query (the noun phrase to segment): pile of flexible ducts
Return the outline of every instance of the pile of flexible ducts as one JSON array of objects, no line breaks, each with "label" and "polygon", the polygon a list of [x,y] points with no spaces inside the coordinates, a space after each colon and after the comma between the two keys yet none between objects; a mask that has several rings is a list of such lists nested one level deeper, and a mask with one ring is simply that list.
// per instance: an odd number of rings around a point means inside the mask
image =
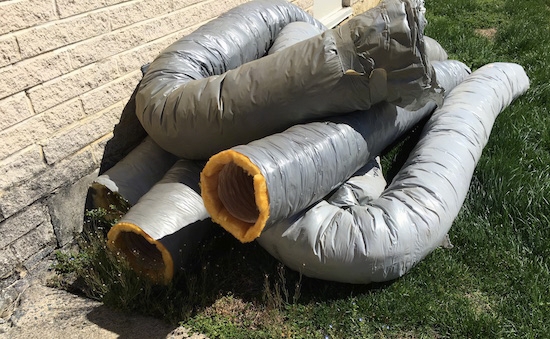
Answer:
[{"label": "pile of flexible ducts", "polygon": [[[95,206],[105,207],[121,201],[132,207],[108,233],[108,247],[125,255],[133,268],[159,282],[170,282],[176,269],[191,260],[197,245],[215,221],[243,243],[256,240],[274,257],[308,277],[352,283],[392,280],[404,274],[443,242],[464,201],[475,166],[488,139],[495,117],[530,85],[522,66],[508,63],[489,64],[472,73],[462,62],[450,60],[438,42],[423,35],[425,25],[423,0],[388,0],[330,31],[298,7],[283,0],[258,0],[236,7],[165,49],[150,65],[136,94],[136,114],[149,136],[123,160],[97,178],[93,185]],[[401,170],[387,188],[376,156],[421,120],[429,117],[418,143]]]}]

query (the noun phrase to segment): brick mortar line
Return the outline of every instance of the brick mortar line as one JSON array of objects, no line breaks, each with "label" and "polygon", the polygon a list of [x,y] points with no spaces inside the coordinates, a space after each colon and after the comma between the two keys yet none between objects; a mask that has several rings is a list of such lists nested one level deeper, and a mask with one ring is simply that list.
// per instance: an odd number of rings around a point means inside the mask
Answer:
[{"label": "brick mortar line", "polygon": [[[10,33],[8,34],[12,34],[15,40],[17,46],[17,50],[19,54],[19,57],[22,57],[22,53],[20,43],[17,35]],[[14,63],[9,63],[12,65],[22,60],[21,59]]]},{"label": "brick mortar line", "polygon": [[[26,90],[23,90],[23,91],[13,94],[14,95],[21,93],[24,93],[26,104],[32,114],[31,115],[29,118],[37,115],[36,111],[35,111],[30,98]],[[25,118],[23,121],[26,120]],[[19,123],[15,124],[16,125]]]},{"label": "brick mortar line", "polygon": [[[108,6],[109,10],[116,9],[119,7],[123,7],[126,6],[131,3],[137,3],[142,2],[147,0],[131,0],[129,1],[123,2]],[[142,20],[129,25],[119,27],[115,29],[115,31],[124,28],[131,27],[131,26],[140,22],[145,21],[145,20],[143,20]],[[147,20],[159,17],[161,16],[155,16],[155,17],[147,19],[145,19]],[[110,21],[109,19],[109,23],[112,28],[112,26],[111,19]],[[170,12],[167,14],[172,13],[174,12]],[[170,3],[173,3],[171,0]],[[108,7],[103,7],[106,8]],[[184,7],[187,8],[189,7]]]},{"label": "brick mortar line", "polygon": [[95,163],[96,163],[100,164],[99,166],[101,166],[101,162],[102,159],[98,159],[96,153],[93,148],[97,145],[103,140],[101,139],[107,139],[105,138],[114,136],[113,131],[111,131],[106,134],[100,137],[89,144],[88,146],[92,148],[91,153],[92,153],[92,157]]},{"label": "brick mortar line", "polygon": [[[20,93],[24,93],[28,100],[27,104],[30,105],[31,110],[34,114],[22,120],[17,123],[6,128],[2,130],[0,130],[0,133],[8,131],[8,132],[13,129],[17,128],[17,126],[25,122],[30,119],[38,117],[44,115],[50,110],[57,107],[58,106],[68,103],[72,101],[80,101],[80,105],[82,106],[81,97],[80,99],[81,94],[68,100],[64,101],[57,105],[47,109],[39,113],[35,113],[29,98],[28,99],[28,94],[25,89],[25,91],[18,92],[12,95],[14,96]],[[0,160],[0,162],[19,152],[19,149],[18,151],[11,154],[7,157]],[[12,97],[10,96],[7,97],[2,99],[6,99]]]},{"label": "brick mortar line", "polygon": [[[108,5],[97,8],[83,12],[82,12],[75,14],[70,15],[65,17],[61,17],[61,13],[59,13],[59,20],[67,19],[77,17],[75,16],[83,15],[96,12],[99,12],[106,9],[110,9],[118,6],[122,6],[129,3],[134,2],[141,1],[139,0],[127,0],[119,3],[113,4]],[[58,0],[54,0],[57,7],[57,4]]]},{"label": "brick mortar line", "polygon": [[[161,40],[171,36],[174,35],[183,33],[183,31],[191,30],[194,31],[203,25],[207,23],[212,20],[214,19],[212,18],[207,20],[206,20],[194,25],[165,35],[155,39],[147,42],[143,44],[132,48],[112,55],[102,60],[105,60],[113,57],[117,57],[122,55],[126,53],[130,53],[139,50],[139,49],[149,45],[152,45]],[[184,37],[183,35],[181,38]],[[167,45],[165,48],[168,47]]]},{"label": "brick mortar line", "polygon": [[47,164],[45,161],[44,154],[41,145],[33,144],[31,144],[19,150],[0,160],[0,166],[2,166],[6,164],[6,163],[10,163],[11,158],[19,156],[34,147],[39,146],[42,160],[43,160],[45,164]]},{"label": "brick mortar line", "polygon": [[[123,81],[130,78],[135,74],[132,73],[137,73],[137,72],[141,73],[141,69],[137,69],[126,73],[115,79],[93,89],[87,92],[81,94],[74,98],[80,98],[84,95],[88,94],[93,91],[100,90],[98,89],[104,88],[117,82]],[[63,101],[66,102],[71,101],[69,100],[67,101]],[[42,114],[44,112],[42,112],[38,114]],[[59,105],[52,107],[53,108],[57,106]]]},{"label": "brick mortar line", "polygon": [[61,13],[59,5],[57,0],[52,1],[54,2],[54,6],[55,14],[56,12],[58,18],[61,18]]}]

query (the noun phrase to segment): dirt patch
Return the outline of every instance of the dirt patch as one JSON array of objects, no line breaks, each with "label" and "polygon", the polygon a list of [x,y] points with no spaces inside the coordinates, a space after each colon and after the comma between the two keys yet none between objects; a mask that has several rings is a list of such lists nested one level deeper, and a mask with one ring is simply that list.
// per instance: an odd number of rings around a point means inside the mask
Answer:
[{"label": "dirt patch", "polygon": [[276,312],[272,312],[245,302],[239,298],[232,296],[223,296],[216,301],[213,305],[204,310],[204,315],[210,317],[220,316],[229,320],[233,323],[241,326],[246,325],[251,330],[255,330],[259,328],[267,328],[273,326],[283,326],[283,320]]},{"label": "dirt patch", "polygon": [[157,319],[147,317],[128,314],[110,309],[98,302],[83,298],[67,292],[39,285],[33,285],[23,293],[20,304],[10,318],[11,326],[4,329],[4,333],[0,333],[0,338],[96,338],[107,339],[114,338],[206,338],[203,336],[194,335],[184,328],[171,326]]},{"label": "dirt patch", "polygon": [[486,38],[490,40],[493,40],[497,32],[498,31],[494,28],[490,28],[486,29],[477,29],[476,28],[475,33]]},{"label": "dirt patch", "polygon": [[489,297],[480,291],[474,291],[466,294],[465,296],[468,300],[476,313],[479,314],[485,313],[486,314],[492,314],[491,303]]}]

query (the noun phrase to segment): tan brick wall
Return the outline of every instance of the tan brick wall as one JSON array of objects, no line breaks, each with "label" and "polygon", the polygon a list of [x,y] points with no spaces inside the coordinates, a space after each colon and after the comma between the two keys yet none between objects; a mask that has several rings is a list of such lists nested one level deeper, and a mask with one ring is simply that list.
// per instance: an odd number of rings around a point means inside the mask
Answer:
[{"label": "tan brick wall", "polygon": [[[67,235],[56,224],[52,202],[58,193],[76,184],[85,187],[81,182],[86,176],[93,177],[99,167],[105,145],[112,136],[113,126],[118,122],[124,106],[141,77],[140,67],[154,58],[161,50],[207,21],[247,0],[0,0],[0,267],[0,281],[14,278],[14,271],[27,270],[59,245],[67,244]],[[314,0],[294,0],[293,2],[311,12]],[[84,207],[84,196],[78,196],[81,201]],[[69,228],[79,230],[78,224]]]}]

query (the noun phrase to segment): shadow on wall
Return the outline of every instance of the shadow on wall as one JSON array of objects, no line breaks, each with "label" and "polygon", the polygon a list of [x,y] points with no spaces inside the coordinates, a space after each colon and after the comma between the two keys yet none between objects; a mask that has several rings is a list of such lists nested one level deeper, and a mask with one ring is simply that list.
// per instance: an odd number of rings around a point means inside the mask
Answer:
[{"label": "shadow on wall", "polygon": [[100,166],[100,170],[99,174],[102,174],[113,166],[123,158],[144,139],[147,135],[146,131],[144,130],[135,113],[136,106],[135,99],[140,84],[138,83],[131,96],[124,108],[119,123],[114,126],[113,136],[106,144]]}]

